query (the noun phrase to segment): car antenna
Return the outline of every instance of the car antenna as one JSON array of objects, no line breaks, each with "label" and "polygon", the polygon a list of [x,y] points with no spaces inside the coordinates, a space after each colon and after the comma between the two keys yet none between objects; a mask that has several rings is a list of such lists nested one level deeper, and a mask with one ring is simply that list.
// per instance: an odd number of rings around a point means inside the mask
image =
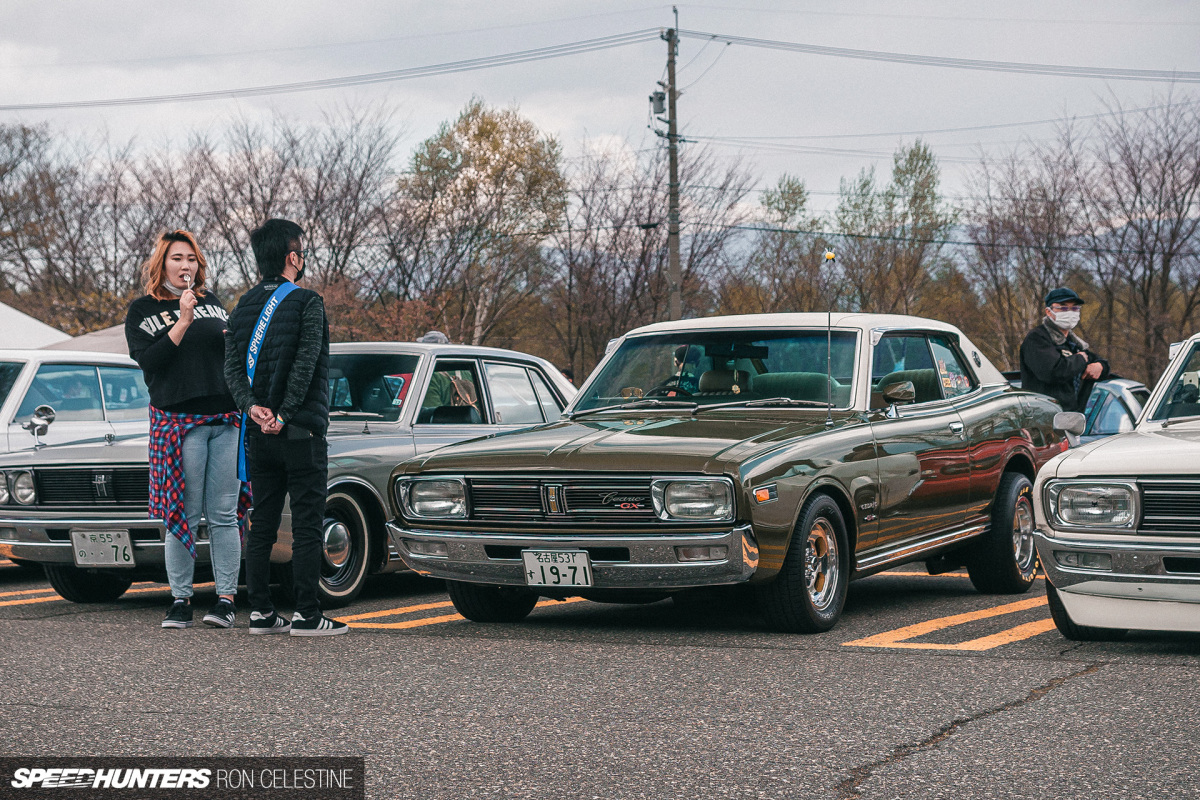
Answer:
[{"label": "car antenna", "polygon": [[[830,298],[827,314],[827,414],[826,427],[831,428],[834,424],[832,416],[832,370],[831,347],[832,311],[833,299]],[[835,252],[827,247],[824,252],[824,261],[831,265],[835,264]]]}]

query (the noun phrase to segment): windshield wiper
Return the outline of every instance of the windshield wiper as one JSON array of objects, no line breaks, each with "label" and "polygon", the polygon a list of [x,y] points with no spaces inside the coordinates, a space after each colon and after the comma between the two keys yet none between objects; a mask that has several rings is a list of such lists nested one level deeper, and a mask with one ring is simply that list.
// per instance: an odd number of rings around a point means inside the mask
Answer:
[{"label": "windshield wiper", "polygon": [[736,407],[785,406],[797,406],[821,408],[833,408],[830,404],[824,401],[802,400],[785,397],[776,397],[772,398],[728,402],[697,407],[692,412],[693,416],[707,410]]},{"label": "windshield wiper", "polygon": [[1180,423],[1189,422],[1200,421],[1200,415],[1191,415],[1175,418],[1171,418],[1161,421],[1161,427],[1166,428],[1172,425]]},{"label": "windshield wiper", "polygon": [[606,411],[634,409],[641,408],[693,408],[698,404],[688,401],[677,401],[671,400],[667,401],[649,398],[613,406],[605,406],[573,412],[567,415],[568,419],[573,420],[579,417]]}]

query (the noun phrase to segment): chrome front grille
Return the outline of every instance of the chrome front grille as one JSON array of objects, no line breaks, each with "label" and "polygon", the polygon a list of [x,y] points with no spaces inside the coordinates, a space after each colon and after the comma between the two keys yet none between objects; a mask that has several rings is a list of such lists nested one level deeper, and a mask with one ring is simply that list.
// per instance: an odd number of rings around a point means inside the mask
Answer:
[{"label": "chrome front grille", "polygon": [[549,520],[615,520],[642,521],[655,519],[649,478],[551,477],[533,479],[471,478],[468,483],[472,518],[484,520],[526,519]]},{"label": "chrome front grille", "polygon": [[1138,528],[1141,533],[1172,535],[1192,535],[1200,533],[1200,480],[1140,480],[1139,484],[1141,495],[1141,518]]}]

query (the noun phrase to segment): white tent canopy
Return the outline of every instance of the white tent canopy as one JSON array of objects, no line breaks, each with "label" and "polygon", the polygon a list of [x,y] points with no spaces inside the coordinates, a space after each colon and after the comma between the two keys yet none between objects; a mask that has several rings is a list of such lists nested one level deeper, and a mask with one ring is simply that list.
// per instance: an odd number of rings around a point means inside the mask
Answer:
[{"label": "white tent canopy", "polygon": [[7,305],[0,303],[0,348],[39,348],[70,339],[69,335]]}]

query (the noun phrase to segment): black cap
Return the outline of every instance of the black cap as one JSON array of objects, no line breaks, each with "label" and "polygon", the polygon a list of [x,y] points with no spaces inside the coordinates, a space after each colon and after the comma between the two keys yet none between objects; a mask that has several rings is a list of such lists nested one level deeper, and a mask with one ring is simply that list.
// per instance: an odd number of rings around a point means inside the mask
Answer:
[{"label": "black cap", "polygon": [[1060,287],[1052,290],[1045,296],[1045,307],[1049,307],[1053,304],[1058,303],[1073,302],[1081,305],[1086,302],[1075,292],[1071,288]]}]

